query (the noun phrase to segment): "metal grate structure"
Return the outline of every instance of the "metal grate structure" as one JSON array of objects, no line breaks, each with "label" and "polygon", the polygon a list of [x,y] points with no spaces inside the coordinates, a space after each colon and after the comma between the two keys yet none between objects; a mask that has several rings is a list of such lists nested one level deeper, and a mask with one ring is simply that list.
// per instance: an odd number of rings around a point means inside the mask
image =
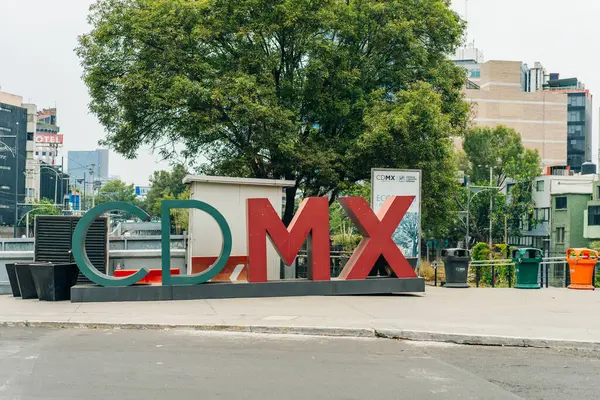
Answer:
[{"label": "metal grate structure", "polygon": [[[44,261],[56,263],[73,263],[74,261],[71,250],[73,233],[80,217],[74,216],[36,216],[35,225],[35,237],[34,258],[35,262]],[[91,262],[98,271],[106,273],[108,262],[108,220],[105,216],[95,220],[88,232],[86,239],[86,251]],[[91,283],[84,275],[80,273],[78,279],[78,283]]]}]

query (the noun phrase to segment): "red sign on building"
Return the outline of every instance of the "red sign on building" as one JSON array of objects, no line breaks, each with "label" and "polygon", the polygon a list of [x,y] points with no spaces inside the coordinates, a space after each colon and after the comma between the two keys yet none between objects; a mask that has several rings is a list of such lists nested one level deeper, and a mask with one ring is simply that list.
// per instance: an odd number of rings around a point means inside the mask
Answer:
[{"label": "red sign on building", "polygon": [[45,133],[36,133],[34,138],[37,145],[53,145],[51,144],[62,145],[63,143],[63,135],[61,134]]}]

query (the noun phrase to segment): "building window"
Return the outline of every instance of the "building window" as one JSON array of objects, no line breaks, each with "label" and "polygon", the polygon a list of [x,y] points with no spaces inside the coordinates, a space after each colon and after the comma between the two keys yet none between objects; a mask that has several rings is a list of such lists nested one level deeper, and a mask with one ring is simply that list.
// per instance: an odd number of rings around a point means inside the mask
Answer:
[{"label": "building window", "polygon": [[568,136],[584,136],[583,130],[583,126],[581,125],[571,125],[569,126],[568,127]]},{"label": "building window", "polygon": [[548,208],[539,208],[535,209],[535,218],[537,222],[548,222],[549,220],[550,209]]},{"label": "building window", "polygon": [[565,228],[563,227],[558,227],[556,231],[556,239],[557,243],[564,243],[565,237]]},{"label": "building window", "polygon": [[536,182],[536,191],[539,192],[543,192],[544,190],[544,180],[540,180]]},{"label": "building window", "polygon": [[581,107],[585,106],[585,96],[577,95],[569,95],[568,98],[568,105],[574,107]]},{"label": "building window", "polygon": [[567,197],[557,197],[555,200],[555,206],[557,210],[562,210],[567,209]]},{"label": "building window", "polygon": [[591,226],[599,226],[600,224],[600,206],[589,206],[588,209],[588,225]]},{"label": "building window", "polygon": [[569,111],[568,114],[568,122],[579,122],[584,121],[583,117],[583,113],[580,111]]}]

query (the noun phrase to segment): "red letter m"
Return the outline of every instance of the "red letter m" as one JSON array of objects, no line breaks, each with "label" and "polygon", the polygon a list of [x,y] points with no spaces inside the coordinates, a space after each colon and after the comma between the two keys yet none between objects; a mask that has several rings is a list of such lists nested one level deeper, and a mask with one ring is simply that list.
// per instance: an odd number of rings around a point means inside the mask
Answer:
[{"label": "red letter m", "polygon": [[328,199],[320,196],[304,199],[287,230],[268,199],[247,199],[248,248],[248,282],[267,282],[267,248],[266,237],[269,236],[274,247],[287,266],[292,264],[303,244],[307,239],[308,257],[307,264],[308,268],[307,277],[312,280],[330,280],[329,264],[330,258]]}]

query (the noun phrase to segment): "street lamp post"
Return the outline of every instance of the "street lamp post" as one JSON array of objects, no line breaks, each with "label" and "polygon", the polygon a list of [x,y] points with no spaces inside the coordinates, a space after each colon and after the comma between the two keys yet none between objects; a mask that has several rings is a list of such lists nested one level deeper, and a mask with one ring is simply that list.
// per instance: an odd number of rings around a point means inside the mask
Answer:
[{"label": "street lamp post", "polygon": [[[493,197],[490,193],[490,199],[489,220],[489,244],[490,250],[492,247],[492,223],[493,201]],[[490,166],[490,181],[489,186],[492,187],[493,185],[493,166]]]},{"label": "street lamp post", "polygon": [[18,157],[18,150],[19,122],[16,122],[15,143],[15,152],[14,156],[15,162],[15,198],[14,221],[14,237],[17,238],[17,233],[18,211],[18,182],[19,178]]},{"label": "street lamp post", "polygon": [[[466,225],[465,248],[469,250],[470,232],[470,204],[472,199],[478,194],[487,190],[497,190],[501,188],[493,186],[492,167],[490,167],[490,186],[472,186],[467,182],[467,208]],[[489,221],[490,231],[489,238],[490,246],[491,248],[492,240],[492,215],[493,207],[492,198],[490,195],[490,217],[489,215],[490,223]],[[471,196],[471,191],[475,191],[476,189],[477,191]]]}]

